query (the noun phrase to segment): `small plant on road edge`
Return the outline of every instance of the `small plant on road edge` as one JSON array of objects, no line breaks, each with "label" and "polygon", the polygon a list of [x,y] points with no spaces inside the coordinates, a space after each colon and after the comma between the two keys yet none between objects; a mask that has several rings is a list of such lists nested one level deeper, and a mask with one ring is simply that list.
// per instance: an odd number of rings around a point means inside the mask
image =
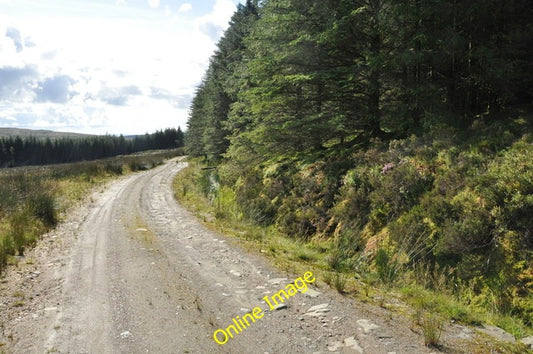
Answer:
[{"label": "small plant on road edge", "polygon": [[337,291],[342,294],[343,292],[344,294],[346,283],[346,278],[344,274],[335,273],[333,281],[334,285],[334,286]]},{"label": "small plant on road edge", "polygon": [[438,316],[431,314],[425,314],[422,319],[421,323],[424,337],[424,342],[426,346],[430,346],[437,347],[439,342],[443,327],[443,322]]}]

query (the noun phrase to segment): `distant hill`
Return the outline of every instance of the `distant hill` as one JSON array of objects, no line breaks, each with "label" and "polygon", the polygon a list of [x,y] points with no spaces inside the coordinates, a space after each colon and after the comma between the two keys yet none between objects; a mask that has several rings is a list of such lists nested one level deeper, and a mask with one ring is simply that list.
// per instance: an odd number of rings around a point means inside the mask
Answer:
[{"label": "distant hill", "polygon": [[59,132],[47,130],[33,130],[29,129],[7,128],[0,128],[0,138],[5,137],[11,137],[15,136],[26,137],[32,136],[41,139],[52,138],[62,138],[66,137],[75,138],[79,138],[95,136],[95,135],[77,133],[67,132]]}]

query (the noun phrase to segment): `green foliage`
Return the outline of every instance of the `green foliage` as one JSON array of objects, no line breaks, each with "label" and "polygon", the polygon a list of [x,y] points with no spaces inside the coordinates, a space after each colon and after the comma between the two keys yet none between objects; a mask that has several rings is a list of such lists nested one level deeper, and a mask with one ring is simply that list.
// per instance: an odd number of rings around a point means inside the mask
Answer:
[{"label": "green foliage", "polygon": [[376,253],[374,262],[377,270],[378,278],[386,284],[390,284],[394,282],[397,278],[399,274],[400,266],[396,260],[389,256],[388,252],[384,248],[379,248]]},{"label": "green foliage", "polygon": [[338,183],[339,176],[345,169],[344,165],[336,161],[326,161],[326,162],[309,165],[303,165],[299,172],[294,174],[290,184],[293,187],[290,194],[283,197],[278,210],[276,222],[282,231],[293,237],[299,237],[305,239],[315,234],[331,234],[334,228],[334,222],[331,221],[330,210],[333,206],[335,202],[335,192],[338,187]]},{"label": "green foliage", "polygon": [[216,193],[216,199],[214,200],[215,208],[215,217],[223,219],[236,220],[242,219],[242,213],[236,202],[236,196],[234,191],[230,187],[224,186],[218,189]]},{"label": "green foliage", "polygon": [[9,236],[13,240],[13,244],[14,248],[18,253],[21,257],[23,255],[27,240],[26,233],[27,224],[29,217],[23,212],[16,212],[10,219],[10,232]]},{"label": "green foliage", "polygon": [[[502,110],[513,104],[531,102],[531,91],[525,83],[531,82],[530,57],[526,50],[532,30],[527,17],[528,7],[522,0],[504,7],[499,1],[476,1],[458,5],[443,1],[321,1],[269,0],[260,3],[249,1],[236,12],[212,59],[204,80],[193,101],[188,127],[187,143],[190,154],[218,161],[224,154],[246,146],[266,158],[324,153],[343,154],[375,137],[386,138],[429,129],[443,122],[464,128],[478,118],[498,119]],[[485,148],[491,148],[493,143],[488,141]]]},{"label": "green foliage", "polygon": [[360,261],[359,256],[362,241],[354,235],[341,233],[335,237],[332,249],[330,249],[326,258],[327,263],[330,268],[336,271],[347,271],[356,268],[356,263]]},{"label": "green foliage", "polygon": [[442,333],[443,326],[444,324],[442,320],[437,316],[433,314],[424,314],[421,324],[423,331],[424,338],[424,342],[426,346],[437,346],[439,343],[440,337]]},{"label": "green foliage", "polygon": [[403,256],[407,257],[406,262],[412,263],[416,263],[430,256],[435,245],[435,239],[436,227],[426,215],[425,210],[422,206],[417,205],[389,224],[389,231],[390,237],[395,243],[397,251],[402,253]]},{"label": "green foliage", "polygon": [[230,26],[218,44],[218,49],[211,60],[210,66],[201,84],[196,91],[191,107],[186,138],[187,152],[190,156],[198,157],[202,156],[213,162],[218,162],[229,146],[228,135],[240,124],[227,122],[231,105],[237,101],[237,95],[241,87],[246,86],[248,80],[245,73],[237,63],[246,60],[247,54],[244,45],[244,39],[249,33],[258,16],[257,5],[251,1],[247,1],[246,5],[239,5],[238,9],[231,19]]},{"label": "green foliage", "polygon": [[[439,311],[454,319],[466,322],[472,321],[470,311],[490,311],[496,313],[512,313],[527,326],[532,320],[526,299],[530,296],[533,282],[531,263],[527,261],[531,257],[530,234],[528,197],[530,193],[531,147],[528,136],[518,139],[502,152],[478,153],[478,145],[493,138],[491,134],[482,139],[475,134],[461,143],[453,138],[459,131],[451,129],[437,134],[395,141],[387,145],[377,142],[369,149],[352,154],[352,169],[322,161],[311,164],[265,163],[239,170],[230,162],[219,166],[218,182],[231,203],[222,203],[225,211],[233,204],[246,220],[265,220],[257,212],[251,213],[256,205],[261,212],[269,211],[268,226],[274,221],[277,228],[289,237],[307,241],[317,238],[334,238],[324,261],[329,268],[338,271],[367,271],[374,266],[377,278],[389,286],[406,281],[405,270],[424,266],[412,280],[433,291],[460,299],[461,303],[440,306]],[[379,247],[373,246],[371,240],[377,240]]]},{"label": "green foliage", "polygon": [[258,225],[270,225],[273,221],[273,217],[275,214],[275,202],[271,202],[266,193],[272,194],[277,192],[268,189],[270,189],[269,181],[264,181],[267,183],[263,183],[263,179],[258,170],[254,169],[246,169],[247,173],[242,175],[236,182],[233,188],[236,188],[236,202],[240,207],[245,218],[250,221]]},{"label": "green foliage", "polygon": [[120,163],[106,163],[104,168],[106,172],[115,175],[121,175],[123,172],[123,165]]},{"label": "green foliage", "polygon": [[439,314],[455,321],[468,324],[478,324],[482,321],[477,313],[479,309],[472,308],[448,295],[449,289],[445,292],[432,291],[418,285],[405,285],[400,288],[400,291],[406,301],[413,304],[416,311],[416,321],[421,323],[423,314],[428,313]]},{"label": "green foliage", "polygon": [[7,263],[9,256],[14,254],[15,252],[15,245],[14,245],[12,237],[6,232],[1,232],[0,235],[0,273],[4,268],[5,264]]},{"label": "green foliage", "polygon": [[146,166],[143,165],[137,161],[132,161],[128,163],[128,168],[133,172],[145,170],[147,169]]},{"label": "green foliage", "polygon": [[[441,311],[454,318],[468,319],[465,307],[515,316],[531,327],[531,312],[527,308],[533,289],[533,196],[533,154],[531,130],[532,73],[530,52],[532,33],[527,2],[476,1],[454,2],[440,0],[402,1],[326,1],[268,0],[240,6],[214,56],[192,103],[187,135],[188,153],[217,166],[216,172],[206,171],[196,177],[197,184],[183,188],[197,189],[214,204],[219,203],[217,217],[241,219],[274,228],[300,243],[323,239],[333,243],[324,262],[333,270],[376,270],[378,279],[389,285],[408,281],[461,300],[461,304]],[[425,282],[409,277],[411,269],[424,275]]]},{"label": "green foliage", "polygon": [[344,274],[340,273],[337,273],[334,275],[333,284],[335,288],[339,293],[343,293],[345,290],[346,282],[346,278]]},{"label": "green foliage", "polygon": [[428,176],[424,176],[416,170],[414,166],[407,161],[394,167],[389,171],[378,175],[374,173],[372,184],[373,191],[369,195],[369,199],[372,205],[376,205],[375,210],[380,212],[374,212],[371,216],[374,229],[378,230],[391,221],[397,219],[400,215],[411,207],[418,203],[418,199],[431,185],[431,178]]},{"label": "green foliage", "polygon": [[54,196],[48,191],[41,190],[43,191],[37,191],[33,194],[28,197],[27,204],[27,208],[35,218],[39,219],[46,227],[54,227],[57,223],[57,219],[54,198]]}]

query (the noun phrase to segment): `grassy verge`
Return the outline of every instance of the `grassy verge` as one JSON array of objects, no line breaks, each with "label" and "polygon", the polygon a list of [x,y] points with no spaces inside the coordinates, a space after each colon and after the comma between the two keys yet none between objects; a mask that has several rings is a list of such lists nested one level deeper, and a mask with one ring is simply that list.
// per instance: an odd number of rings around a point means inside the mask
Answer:
[{"label": "grassy verge", "polygon": [[327,270],[325,254],[331,246],[331,242],[327,241],[319,242],[305,242],[285,237],[273,226],[260,226],[247,222],[239,212],[233,201],[231,195],[228,191],[217,193],[218,197],[208,197],[205,193],[209,186],[209,180],[205,178],[204,166],[196,160],[189,160],[189,167],[177,175],[174,181],[174,190],[176,198],[187,208],[192,211],[211,228],[238,239],[248,248],[269,256],[283,269],[300,271],[312,267],[316,270]]},{"label": "grassy verge", "polygon": [[[194,212],[211,228],[238,239],[250,250],[266,255],[280,268],[296,274],[311,270],[323,281],[339,292],[411,317],[413,325],[424,336],[427,346],[438,345],[443,323],[449,322],[476,325],[483,323],[496,325],[510,332],[518,339],[533,334],[532,328],[525,325],[510,314],[503,314],[497,311],[488,311],[475,303],[462,301],[461,294],[469,289],[457,289],[464,285],[455,283],[453,278],[447,276],[448,269],[414,269],[409,272],[396,272],[393,260],[385,253],[375,259],[376,267],[369,267],[361,251],[357,257],[351,257],[348,262],[342,253],[352,252],[338,240],[325,238],[313,238],[306,241],[288,237],[274,225],[262,226],[250,223],[236,203],[236,196],[230,189],[218,186],[212,169],[206,167],[199,160],[189,160],[189,167],[176,176],[174,183],[175,196],[183,205]],[[524,345],[516,344],[496,344],[488,339],[474,344],[476,351],[495,348],[503,352],[520,353],[525,351]],[[410,306],[398,306],[396,299],[400,299]],[[426,287],[419,284],[425,282],[431,285]]]},{"label": "grassy verge", "polygon": [[173,150],[155,151],[94,161],[51,166],[4,169],[0,170],[0,272],[4,269],[5,265],[16,261],[15,256],[23,256],[26,249],[33,246],[42,234],[48,231],[58,223],[65,211],[86,196],[95,186],[100,185],[112,178],[132,172],[152,168],[162,163],[166,159],[177,155],[177,151]]}]

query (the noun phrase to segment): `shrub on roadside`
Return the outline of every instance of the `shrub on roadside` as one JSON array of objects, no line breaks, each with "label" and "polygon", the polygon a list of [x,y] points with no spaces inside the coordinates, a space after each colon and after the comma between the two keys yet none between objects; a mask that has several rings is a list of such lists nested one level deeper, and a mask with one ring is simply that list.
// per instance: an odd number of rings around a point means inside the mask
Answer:
[{"label": "shrub on roadside", "polygon": [[123,165],[120,163],[106,163],[104,167],[105,171],[113,175],[122,175],[123,171]]},{"label": "shrub on roadside", "polygon": [[9,236],[13,241],[14,250],[21,256],[23,255],[27,240],[26,237],[26,229],[27,223],[29,218],[26,212],[22,211],[18,211],[10,219],[10,232]]},{"label": "shrub on roadside", "polygon": [[55,226],[58,220],[56,215],[55,202],[54,196],[47,191],[42,190],[40,191],[36,191],[28,197],[27,204],[27,208],[31,213],[35,217],[41,221],[45,226],[49,228]]},{"label": "shrub on roadside", "polygon": [[397,260],[390,256],[388,252],[384,248],[379,248],[376,253],[375,258],[375,264],[377,271],[378,278],[385,284],[392,284],[398,277],[401,266]]},{"label": "shrub on roadside", "polygon": [[369,199],[373,210],[370,215],[371,222],[374,230],[379,230],[390,222],[396,219],[404,212],[419,202],[420,196],[432,186],[432,179],[430,175],[421,174],[410,162],[404,161],[386,171],[383,168],[380,173],[374,172],[372,182],[372,191],[369,195]]}]

